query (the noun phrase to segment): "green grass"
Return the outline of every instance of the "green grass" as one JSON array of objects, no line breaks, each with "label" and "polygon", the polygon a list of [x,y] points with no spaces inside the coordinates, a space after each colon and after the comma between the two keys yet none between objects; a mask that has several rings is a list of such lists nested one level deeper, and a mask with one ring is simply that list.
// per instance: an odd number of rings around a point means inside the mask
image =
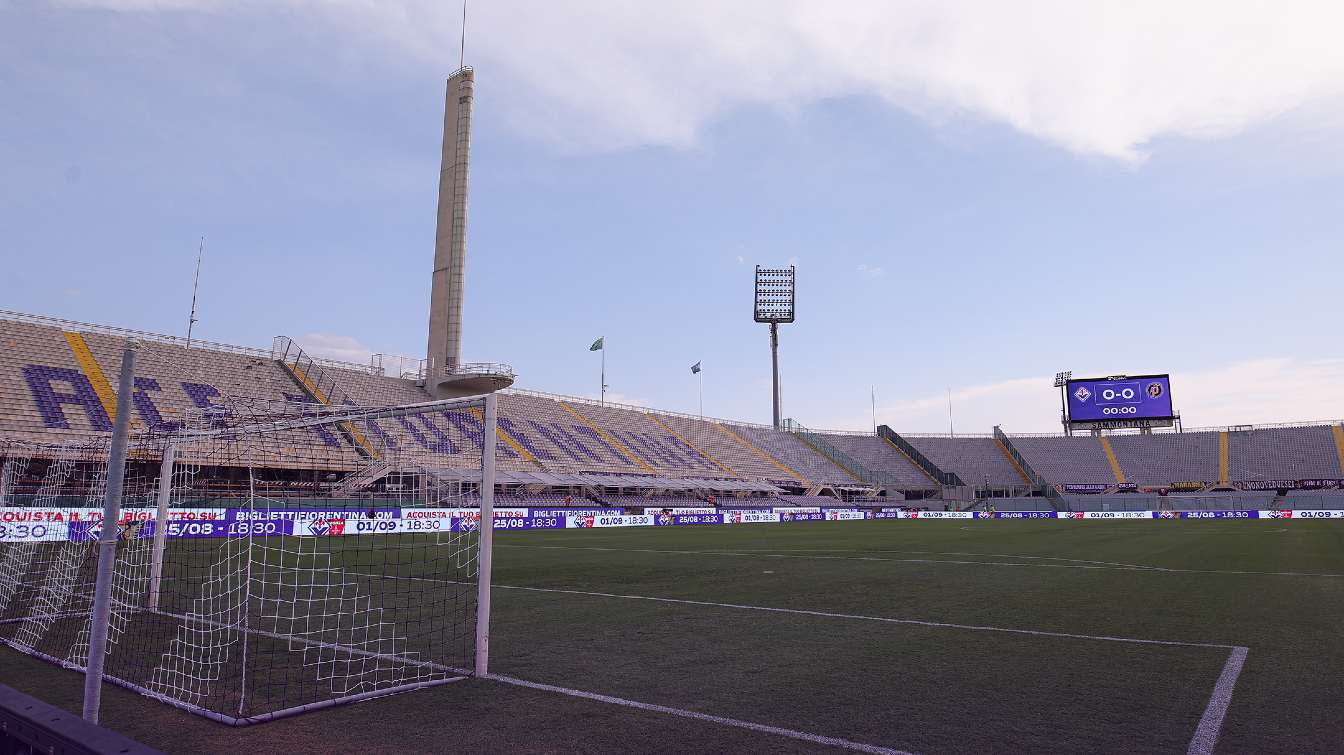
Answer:
[{"label": "green grass", "polygon": [[[921,753],[982,752],[1185,752],[1229,652],[1220,648],[1149,645],[983,631],[572,593],[506,589],[507,585],[1078,634],[1245,646],[1250,650],[1219,740],[1218,753],[1344,752],[1344,528],[1337,522],[1102,521],[1094,522],[949,520],[499,533],[496,540],[492,672],[534,681]],[[478,679],[243,729],[223,727],[114,688],[105,694],[105,725],[172,752],[254,752],[484,751],[811,752],[827,748],[804,742]],[[8,650],[0,650],[0,680],[77,712],[81,677]]]}]

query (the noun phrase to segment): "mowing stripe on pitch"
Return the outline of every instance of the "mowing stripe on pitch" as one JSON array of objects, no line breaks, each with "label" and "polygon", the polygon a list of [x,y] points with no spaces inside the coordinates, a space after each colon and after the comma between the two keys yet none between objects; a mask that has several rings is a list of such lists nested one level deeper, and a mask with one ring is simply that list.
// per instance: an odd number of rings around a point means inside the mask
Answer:
[{"label": "mowing stripe on pitch", "polygon": [[[494,548],[507,548],[593,551],[685,555],[770,558],[777,559],[831,560],[868,562],[960,565],[1092,570],[1110,570],[1173,574],[1233,575],[1342,578],[1344,573],[1279,572],[1242,570],[1208,570],[1135,565],[1070,563],[1063,564],[909,558],[903,559],[868,556],[820,555],[797,553],[734,551],[710,551],[550,545],[526,545],[495,543]],[[1002,557],[1030,559],[1043,559],[1048,557],[1014,556],[997,556]]]},{"label": "mowing stripe on pitch", "polygon": [[1074,639],[1137,644],[1223,649],[1230,651],[1227,659],[1188,748],[1188,755],[1210,755],[1216,745],[1232,694],[1248,653],[1248,648],[1242,646],[1212,643],[1090,635],[1040,630],[1021,629],[869,616],[863,615],[670,598],[628,595],[550,588],[492,585],[499,589],[566,594],[725,608],[801,615],[965,630],[994,632]]},{"label": "mowing stripe on pitch", "polygon": [[490,673],[484,678],[507,684],[653,712],[739,728],[830,746],[877,755],[915,755],[910,752],[852,741],[841,738],[814,734],[785,728],[703,713],[563,687],[524,680]]},{"label": "mowing stripe on pitch", "polygon": [[[1248,653],[1248,647],[1229,644],[1135,638],[965,624],[797,609],[650,596],[632,595],[578,590],[493,584],[493,589],[585,596],[754,611],[963,630],[1134,644],[1221,649],[1230,651],[1189,747],[1187,755],[1209,755],[1216,744],[1236,684]],[[620,699],[490,675],[490,678],[616,703]],[[734,720],[624,700],[636,707],[726,723]],[[747,722],[736,722],[732,724],[788,736],[801,734],[803,739],[815,736]],[[457,584],[458,581],[424,577],[399,577],[410,580]],[[350,573],[354,576],[386,578],[382,575]],[[898,751],[877,748],[864,751],[893,753]],[[857,743],[847,743],[853,749],[870,746]]]}]

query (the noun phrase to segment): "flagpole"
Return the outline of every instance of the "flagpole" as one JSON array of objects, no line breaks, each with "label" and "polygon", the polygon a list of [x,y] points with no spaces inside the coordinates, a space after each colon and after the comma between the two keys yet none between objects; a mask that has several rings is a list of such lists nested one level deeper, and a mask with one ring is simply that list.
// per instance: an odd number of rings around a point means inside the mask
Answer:
[{"label": "flagpole", "polygon": [[947,391],[948,401],[949,431],[949,436],[954,436],[952,408],[952,396],[950,386]]},{"label": "flagpole", "polygon": [[201,236],[198,251],[198,257],[196,263],[196,269],[193,284],[193,291],[186,340],[186,349],[190,350],[191,346],[193,328],[196,321],[197,296],[201,263],[203,252],[204,236]]},{"label": "flagpole", "polygon": [[699,379],[699,415],[701,420],[703,420],[703,367],[698,371]]},{"label": "flagpole", "polygon": [[601,359],[601,373],[600,378],[601,382],[600,391],[600,405],[605,405],[605,392],[606,388],[605,377],[605,342],[603,337],[602,348],[599,350],[602,352]]}]

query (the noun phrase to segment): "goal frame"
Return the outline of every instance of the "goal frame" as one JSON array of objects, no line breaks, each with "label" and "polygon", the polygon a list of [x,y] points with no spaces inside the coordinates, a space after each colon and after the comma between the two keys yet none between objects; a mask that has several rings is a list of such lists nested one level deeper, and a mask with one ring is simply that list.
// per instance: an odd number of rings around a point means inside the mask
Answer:
[{"label": "goal frame", "polygon": [[[243,708],[249,694],[246,664],[247,646],[253,635],[269,635],[272,640],[288,640],[290,644],[313,645],[318,653],[331,651],[350,657],[368,656],[376,663],[389,658],[405,663],[406,656],[386,656],[349,646],[318,642],[294,636],[282,636],[244,625],[239,634],[243,669],[238,691],[240,699],[236,716],[182,699],[107,671],[90,677],[91,655],[86,647],[83,659],[62,657],[0,638],[0,642],[27,654],[86,674],[87,686],[108,682],[202,717],[235,726],[250,725],[353,702],[460,681],[472,676],[485,677],[489,672],[489,652],[496,447],[498,440],[498,401],[494,393],[381,408],[320,407],[305,416],[240,424],[230,427],[172,431],[146,443],[144,438],[132,438],[133,453],[141,462],[151,450],[161,451],[158,485],[154,492],[154,520],[167,523],[171,509],[175,468],[183,462],[181,449],[215,439],[298,431],[310,428],[454,410],[480,411],[479,514],[474,540],[475,590],[474,643],[468,669],[424,659],[410,663],[434,670],[437,678],[416,680],[357,692],[350,692],[273,710],[249,712]],[[150,545],[148,589],[141,597],[144,602],[140,610],[187,620],[197,625],[212,623],[208,618],[182,616],[160,607],[168,542],[168,527],[155,525]],[[117,568],[116,549],[99,548],[95,569],[100,572]],[[104,637],[112,617],[106,610],[99,617],[96,611],[90,615],[90,635],[101,622]],[[245,615],[253,598],[249,576],[241,599]],[[65,611],[42,617],[57,620],[78,619],[78,612]],[[115,522],[121,518],[121,501],[117,499],[115,508],[104,509],[105,522],[109,511]],[[9,618],[0,624],[12,624],[32,617]],[[251,541],[251,533],[236,539]],[[403,537],[431,537],[411,534]]]}]

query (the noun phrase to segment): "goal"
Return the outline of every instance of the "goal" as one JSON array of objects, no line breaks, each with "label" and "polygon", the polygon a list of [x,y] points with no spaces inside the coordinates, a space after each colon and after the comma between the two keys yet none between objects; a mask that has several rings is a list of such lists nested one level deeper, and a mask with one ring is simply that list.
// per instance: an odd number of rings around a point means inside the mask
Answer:
[{"label": "goal", "polygon": [[[211,719],[239,725],[486,674],[488,659],[490,541],[493,497],[496,411],[493,395],[376,409],[299,404],[232,404],[162,428],[131,434],[119,504],[102,679]],[[0,643],[75,670],[88,666],[103,506],[108,476],[109,443],[99,440],[61,446],[13,442],[0,452]]]}]

